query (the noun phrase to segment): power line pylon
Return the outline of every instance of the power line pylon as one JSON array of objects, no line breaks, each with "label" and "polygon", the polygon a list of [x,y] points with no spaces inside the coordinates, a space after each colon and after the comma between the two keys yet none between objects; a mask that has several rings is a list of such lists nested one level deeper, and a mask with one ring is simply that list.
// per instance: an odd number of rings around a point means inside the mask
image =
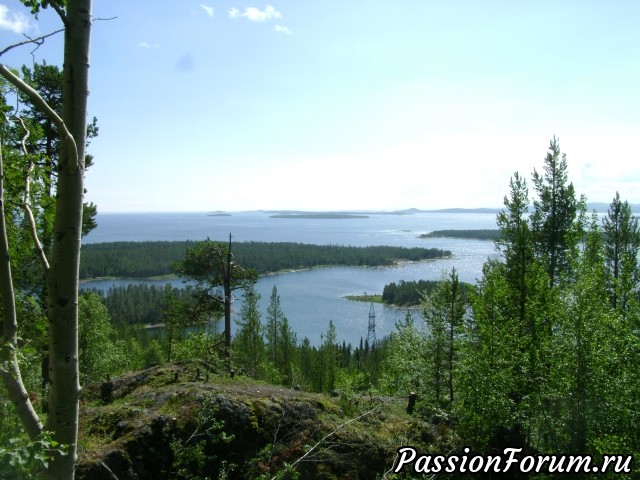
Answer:
[{"label": "power line pylon", "polygon": [[376,341],[375,324],[375,320],[376,316],[374,306],[372,302],[371,304],[369,314],[368,328],[367,343],[370,350],[374,350]]}]

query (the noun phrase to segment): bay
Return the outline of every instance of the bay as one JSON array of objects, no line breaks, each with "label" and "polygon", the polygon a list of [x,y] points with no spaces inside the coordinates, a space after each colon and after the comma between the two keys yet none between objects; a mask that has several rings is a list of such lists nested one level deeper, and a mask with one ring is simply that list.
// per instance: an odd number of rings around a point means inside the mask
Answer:
[{"label": "bay", "polygon": [[[299,242],[304,243],[363,246],[372,245],[386,245],[410,247],[440,248],[452,251],[452,258],[422,262],[406,263],[390,267],[332,267],[260,277],[256,287],[261,296],[260,305],[265,320],[267,305],[273,286],[277,287],[283,310],[300,341],[306,336],[315,345],[321,344],[321,334],[327,331],[329,320],[333,320],[339,340],[356,345],[367,335],[370,304],[346,300],[344,296],[368,293],[381,293],[385,284],[406,280],[439,280],[455,266],[462,281],[473,283],[480,277],[483,263],[489,258],[497,258],[493,242],[469,239],[430,238],[421,240],[419,234],[442,229],[495,229],[495,214],[476,213],[418,213],[402,215],[368,214],[370,218],[336,219],[307,219],[273,218],[266,212],[250,212],[234,213],[229,216],[211,216],[201,213],[186,213],[98,214],[98,227],[85,238],[85,243],[117,241],[203,240],[208,237],[215,240],[225,240],[231,232],[234,241]],[[377,338],[392,332],[396,323],[404,318],[407,310],[375,304]],[[114,285],[126,285],[133,282],[182,285],[182,280],[159,280],[120,279],[85,282],[82,287],[105,290]],[[235,317],[240,310],[242,298],[240,294],[233,307]]]}]

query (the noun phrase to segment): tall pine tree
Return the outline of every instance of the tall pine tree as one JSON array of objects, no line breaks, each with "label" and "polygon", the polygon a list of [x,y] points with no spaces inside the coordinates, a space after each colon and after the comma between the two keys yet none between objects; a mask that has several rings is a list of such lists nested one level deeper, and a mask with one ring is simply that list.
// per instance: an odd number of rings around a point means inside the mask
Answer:
[{"label": "tall pine tree", "polygon": [[534,210],[531,216],[531,221],[536,255],[544,262],[549,279],[550,286],[555,286],[562,282],[563,277],[568,277],[571,273],[571,259],[575,254],[584,229],[582,224],[578,220],[578,214],[585,211],[584,199],[578,200],[572,183],[568,183],[566,155],[561,153],[558,139],[554,137],[550,143],[549,150],[544,161],[543,173],[533,172],[533,185],[538,198],[534,200]]}]

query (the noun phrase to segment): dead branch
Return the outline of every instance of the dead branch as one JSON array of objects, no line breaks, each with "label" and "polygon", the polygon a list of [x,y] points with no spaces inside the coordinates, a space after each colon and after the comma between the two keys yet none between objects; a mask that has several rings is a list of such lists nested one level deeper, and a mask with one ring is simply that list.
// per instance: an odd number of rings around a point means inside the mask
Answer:
[{"label": "dead branch", "polygon": [[[319,441],[309,449],[308,449],[306,453],[295,461],[289,466],[293,467],[297,464],[302,461],[307,457],[317,448],[321,445],[330,437],[335,434],[335,433],[349,424],[362,418],[372,413],[383,405],[385,405],[382,403],[365,412],[360,415],[349,420],[335,427],[332,431],[327,434]],[[271,477],[271,480],[275,480],[278,475]]]},{"label": "dead branch", "polygon": [[[34,162],[30,159],[29,159],[25,179],[25,187],[22,206],[28,220],[30,233],[39,259],[43,266],[45,273],[48,273],[50,268],[48,260],[42,244],[38,235],[35,219],[30,206],[30,197],[31,175],[34,168]],[[12,117],[20,123],[25,133],[21,140],[21,146],[23,154],[26,158],[30,158],[26,147],[26,141],[30,134],[30,133],[21,117]]]},{"label": "dead branch", "polygon": [[0,56],[4,55],[4,54],[13,49],[25,45],[30,44],[34,44],[38,46],[42,45],[45,39],[52,36],[64,31],[64,29],[60,29],[45,35],[35,38],[31,38],[26,35],[24,36],[28,39],[9,46],[4,49],[5,50],[0,51]]}]

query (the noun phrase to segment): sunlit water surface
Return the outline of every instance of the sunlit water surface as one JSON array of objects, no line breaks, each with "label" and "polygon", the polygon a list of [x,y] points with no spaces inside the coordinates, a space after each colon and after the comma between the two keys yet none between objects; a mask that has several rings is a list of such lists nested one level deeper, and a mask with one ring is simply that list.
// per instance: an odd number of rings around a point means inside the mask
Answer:
[{"label": "sunlit water surface", "polygon": [[[312,344],[320,344],[320,335],[327,330],[329,319],[335,322],[338,339],[357,346],[361,337],[366,338],[370,304],[346,300],[345,295],[381,292],[385,284],[402,280],[438,280],[455,266],[461,281],[473,283],[480,277],[483,263],[489,258],[498,258],[492,241],[438,238],[418,239],[421,233],[445,229],[495,229],[495,214],[447,213],[418,213],[406,215],[374,215],[361,219],[290,219],[270,218],[270,214],[261,212],[235,213],[230,216],[210,216],[198,213],[98,214],[98,227],[86,237],[85,243],[121,241],[168,240],[202,240],[208,237],[214,240],[226,240],[231,232],[234,241],[299,242],[306,243],[362,246],[373,245],[436,248],[449,250],[454,254],[448,259],[402,264],[392,267],[344,267],[326,268],[261,277],[256,286],[261,296],[260,303],[264,322],[268,302],[273,286],[277,287],[283,310],[300,341],[307,336]],[[394,329],[395,323],[405,317],[407,310],[375,304],[377,338],[388,334]],[[133,282],[182,285],[182,280],[160,281],[123,279],[90,281],[83,284],[83,288],[107,289],[115,285],[126,285]],[[240,311],[242,299],[240,294],[233,306],[234,316]]]}]

